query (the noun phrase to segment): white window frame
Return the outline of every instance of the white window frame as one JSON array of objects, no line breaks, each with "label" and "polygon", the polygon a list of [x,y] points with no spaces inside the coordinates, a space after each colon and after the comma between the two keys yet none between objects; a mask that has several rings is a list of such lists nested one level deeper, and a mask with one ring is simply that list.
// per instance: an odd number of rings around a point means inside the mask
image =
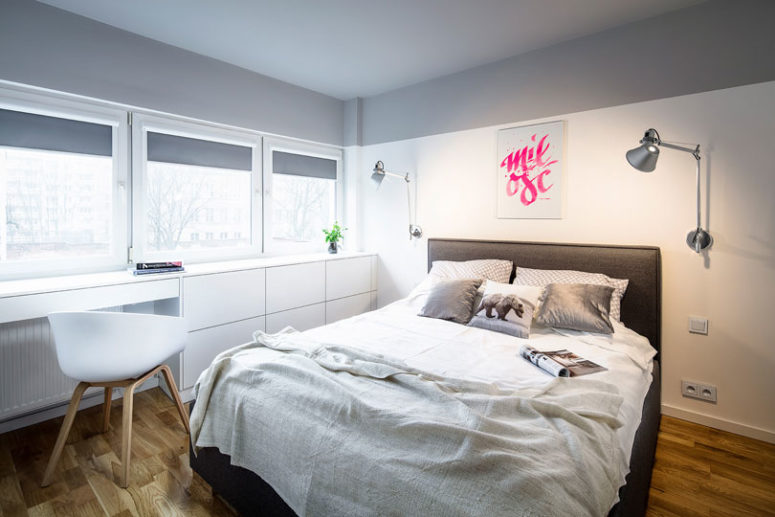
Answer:
[{"label": "white window frame", "polygon": [[0,263],[0,280],[115,270],[125,265],[127,261],[126,252],[128,240],[128,197],[127,186],[128,170],[129,134],[126,110],[112,108],[83,101],[76,101],[51,93],[34,93],[8,87],[0,87],[0,108],[112,126],[112,210],[111,247],[108,255],[100,257],[84,257],[48,259],[29,259],[13,263]]},{"label": "white window frame", "polygon": [[272,159],[274,151],[278,151],[335,160],[337,164],[336,169],[337,177],[335,191],[335,219],[342,225],[346,224],[343,220],[344,210],[344,187],[343,152],[341,148],[322,144],[316,144],[278,137],[264,137],[263,148],[263,177],[264,190],[263,243],[264,255],[283,255],[289,252],[296,253],[320,252],[325,251],[326,245],[324,241],[324,236],[321,229],[319,243],[312,242],[307,245],[282,246],[272,243],[272,198],[273,166]]},{"label": "white window frame", "polygon": [[[162,260],[180,260],[193,263],[255,257],[261,254],[262,242],[262,179],[261,175],[262,153],[261,136],[252,132],[236,130],[205,124],[134,112],[132,116],[132,159],[133,179],[132,183],[133,229],[132,241],[133,257],[136,262],[150,262]],[[177,136],[201,139],[224,143],[252,147],[252,158],[251,183],[251,242],[249,246],[227,248],[157,251],[147,250],[145,245],[146,235],[145,185],[147,156],[147,131],[159,132]]]}]

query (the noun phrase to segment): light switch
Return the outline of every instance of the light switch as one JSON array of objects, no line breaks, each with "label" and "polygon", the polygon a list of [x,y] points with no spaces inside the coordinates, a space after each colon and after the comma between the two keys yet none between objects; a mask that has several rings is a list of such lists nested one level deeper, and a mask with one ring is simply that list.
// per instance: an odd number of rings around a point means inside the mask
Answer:
[{"label": "light switch", "polygon": [[708,334],[708,319],[694,316],[689,316],[689,325],[688,329],[690,333],[706,335]]}]

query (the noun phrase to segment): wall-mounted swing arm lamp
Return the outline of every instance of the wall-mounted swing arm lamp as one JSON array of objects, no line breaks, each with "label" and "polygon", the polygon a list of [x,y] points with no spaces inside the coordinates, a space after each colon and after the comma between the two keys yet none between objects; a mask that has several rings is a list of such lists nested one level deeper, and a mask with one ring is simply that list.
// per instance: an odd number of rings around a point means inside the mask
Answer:
[{"label": "wall-mounted swing arm lamp", "polygon": [[379,185],[383,181],[386,176],[389,176],[403,179],[405,181],[407,192],[407,202],[409,219],[409,239],[415,238],[419,239],[422,235],[422,230],[420,226],[412,223],[412,216],[411,203],[410,188],[409,186],[410,180],[408,172],[404,175],[389,172],[384,169],[384,163],[381,161],[377,161],[372,172],[371,179]]},{"label": "wall-mounted swing arm lamp", "polygon": [[686,147],[662,141],[657,131],[652,128],[646,131],[644,136],[640,141],[640,146],[630,150],[626,154],[626,159],[632,167],[643,172],[654,172],[659,154],[659,147],[669,148],[690,153],[696,159],[696,184],[697,206],[697,228],[687,233],[686,244],[697,253],[710,247],[713,242],[711,235],[701,227],[701,215],[700,164],[700,147],[699,143],[695,148]]}]

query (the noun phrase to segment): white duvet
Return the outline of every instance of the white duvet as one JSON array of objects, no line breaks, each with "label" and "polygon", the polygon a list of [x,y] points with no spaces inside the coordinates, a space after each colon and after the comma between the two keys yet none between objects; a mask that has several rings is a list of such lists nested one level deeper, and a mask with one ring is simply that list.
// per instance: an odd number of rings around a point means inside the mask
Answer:
[{"label": "white duvet", "polygon": [[419,301],[407,299],[370,313],[299,334],[289,331],[273,336],[257,332],[257,341],[221,354],[201,376],[194,390],[198,400],[191,418],[192,440],[197,447],[216,446],[236,464],[258,473],[299,515],[605,515],[617,499],[617,488],[623,484],[642,405],[651,380],[651,359],[654,354],[646,339],[616,323],[613,336],[532,328],[529,344],[539,350],[566,348],[609,369],[581,378],[555,379],[516,355],[524,341],[504,334],[416,316]]}]

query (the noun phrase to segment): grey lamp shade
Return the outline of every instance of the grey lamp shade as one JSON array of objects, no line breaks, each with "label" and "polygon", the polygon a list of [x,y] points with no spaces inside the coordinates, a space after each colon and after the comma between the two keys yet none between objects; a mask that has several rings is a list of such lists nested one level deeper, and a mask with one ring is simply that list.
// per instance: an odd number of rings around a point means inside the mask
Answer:
[{"label": "grey lamp shade", "polygon": [[630,150],[626,154],[626,160],[636,169],[645,172],[651,172],[655,170],[656,165],[659,154],[659,149],[654,143],[648,142],[644,142],[642,145]]},{"label": "grey lamp shade", "polygon": [[375,170],[371,175],[371,179],[379,186],[385,177],[385,176],[384,172],[380,172]]},{"label": "grey lamp shade", "polygon": [[384,179],[386,175],[383,162],[379,159],[375,164],[371,178],[375,183],[379,186]]}]

